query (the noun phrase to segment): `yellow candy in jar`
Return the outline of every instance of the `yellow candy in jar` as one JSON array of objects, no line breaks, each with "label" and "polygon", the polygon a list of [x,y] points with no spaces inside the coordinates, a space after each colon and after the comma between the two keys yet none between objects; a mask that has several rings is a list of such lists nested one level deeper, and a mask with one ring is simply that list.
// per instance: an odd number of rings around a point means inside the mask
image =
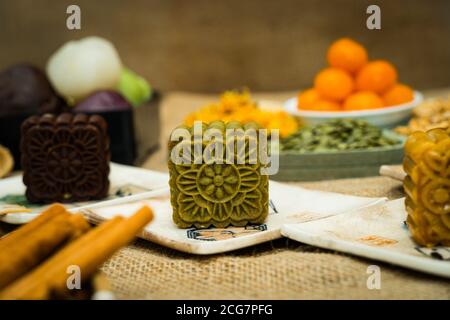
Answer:
[{"label": "yellow candy in jar", "polygon": [[407,176],[404,181],[404,187],[406,194],[406,208],[408,213],[407,224],[413,238],[418,244],[429,247],[437,245],[441,245],[450,246],[450,133],[443,129],[433,129],[426,132],[415,132],[410,135],[405,145],[405,154],[403,166]]}]

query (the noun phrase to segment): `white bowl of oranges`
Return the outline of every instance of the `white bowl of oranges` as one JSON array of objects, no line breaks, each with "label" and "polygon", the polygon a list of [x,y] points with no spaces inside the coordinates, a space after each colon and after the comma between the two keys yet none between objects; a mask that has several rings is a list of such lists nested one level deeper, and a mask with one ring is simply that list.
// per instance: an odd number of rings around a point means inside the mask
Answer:
[{"label": "white bowl of oranges", "polygon": [[333,43],[328,50],[327,57],[329,67],[322,70],[315,76],[313,88],[300,92],[298,96],[286,101],[284,107],[291,114],[303,118],[306,123],[313,124],[337,118],[352,118],[363,119],[374,125],[387,128],[395,126],[407,121],[411,115],[412,109],[423,101],[422,93],[413,90],[408,86],[399,82],[396,68],[386,60],[377,60],[369,61],[366,49],[360,44],[348,38],[342,38]]}]

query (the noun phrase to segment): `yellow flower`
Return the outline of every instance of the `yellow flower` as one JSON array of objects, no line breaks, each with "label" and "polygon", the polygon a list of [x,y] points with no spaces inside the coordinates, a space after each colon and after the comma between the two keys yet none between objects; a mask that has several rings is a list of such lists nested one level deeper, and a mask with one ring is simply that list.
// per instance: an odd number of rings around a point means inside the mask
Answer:
[{"label": "yellow flower", "polygon": [[227,91],[221,95],[217,103],[209,104],[188,115],[185,120],[185,124],[191,126],[196,121],[203,121],[208,123],[217,120],[222,120],[226,122],[233,121],[240,121],[241,123],[254,122],[258,123],[261,127],[269,129],[279,129],[282,138],[298,130],[298,125],[297,120],[285,112],[281,111],[276,112],[266,111],[259,109],[255,101],[253,101],[248,91],[239,92],[235,91]]}]

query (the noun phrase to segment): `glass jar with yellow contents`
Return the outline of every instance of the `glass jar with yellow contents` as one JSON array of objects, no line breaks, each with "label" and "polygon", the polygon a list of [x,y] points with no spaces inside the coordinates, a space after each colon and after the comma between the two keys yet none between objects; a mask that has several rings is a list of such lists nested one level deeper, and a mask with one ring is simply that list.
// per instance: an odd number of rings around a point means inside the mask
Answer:
[{"label": "glass jar with yellow contents", "polygon": [[429,247],[441,244],[442,245],[450,246],[450,133],[443,129],[433,129],[426,132],[416,132],[410,135],[405,145],[405,154],[403,166],[407,176],[404,182],[404,187],[406,194],[406,208],[408,213],[407,224],[413,238],[418,244]]}]

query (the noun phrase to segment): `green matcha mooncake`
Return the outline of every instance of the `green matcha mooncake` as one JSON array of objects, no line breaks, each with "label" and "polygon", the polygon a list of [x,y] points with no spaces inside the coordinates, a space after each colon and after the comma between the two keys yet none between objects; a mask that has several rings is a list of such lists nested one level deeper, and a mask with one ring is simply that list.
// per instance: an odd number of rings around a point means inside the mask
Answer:
[{"label": "green matcha mooncake", "polygon": [[[260,224],[264,222],[268,214],[268,176],[261,174],[262,163],[259,154],[259,138],[251,135],[239,136],[231,139],[227,136],[232,128],[237,132],[244,133],[257,129],[256,124],[250,124],[242,125],[238,122],[228,122],[216,121],[209,124],[200,123],[201,132],[195,131],[200,127],[180,127],[172,131],[172,139],[169,143],[169,155],[175,154],[181,156],[174,160],[173,155],[169,157],[170,188],[174,222],[181,228],[186,228],[194,226],[198,228],[236,226],[244,226],[248,224]],[[183,138],[174,139],[175,130],[182,133]],[[204,155],[207,150],[213,155],[212,160]],[[213,144],[221,147],[211,152]],[[212,139],[208,133],[219,134]],[[196,150],[200,145],[202,151],[196,154]],[[183,146],[185,151],[191,151],[182,154]],[[180,164],[179,158],[185,160]],[[217,161],[220,157],[224,161]]]}]

